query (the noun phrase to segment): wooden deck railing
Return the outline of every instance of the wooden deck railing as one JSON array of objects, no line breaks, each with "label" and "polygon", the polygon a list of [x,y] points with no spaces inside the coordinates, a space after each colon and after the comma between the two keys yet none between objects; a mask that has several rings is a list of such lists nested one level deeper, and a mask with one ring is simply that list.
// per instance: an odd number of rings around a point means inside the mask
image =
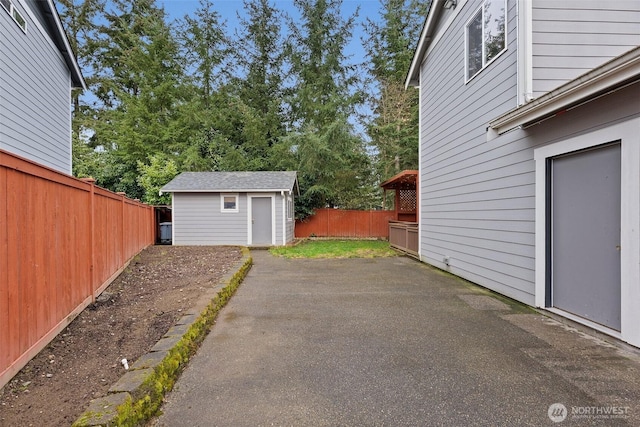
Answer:
[{"label": "wooden deck railing", "polygon": [[418,223],[413,222],[389,221],[389,242],[391,246],[412,256],[418,258],[419,244],[419,238]]},{"label": "wooden deck railing", "polygon": [[43,348],[119,274],[131,258],[144,248],[154,242],[154,215],[152,207],[97,187],[91,182],[79,180],[0,150],[0,388]]}]

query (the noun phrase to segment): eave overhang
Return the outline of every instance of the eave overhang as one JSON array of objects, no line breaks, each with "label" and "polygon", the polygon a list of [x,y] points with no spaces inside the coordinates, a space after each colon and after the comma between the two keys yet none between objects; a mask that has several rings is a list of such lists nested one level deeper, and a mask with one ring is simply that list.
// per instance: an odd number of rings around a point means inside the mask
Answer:
[{"label": "eave overhang", "polygon": [[623,54],[563,85],[528,103],[514,109],[500,116],[489,123],[489,127],[498,135],[517,128],[526,128],[609,93],[613,92],[640,80],[640,46]]},{"label": "eave overhang", "polygon": [[385,190],[408,189],[415,189],[417,184],[418,170],[406,170],[399,173],[379,185]]},{"label": "eave overhang", "polygon": [[74,53],[71,48],[66,32],[63,27],[62,22],[55,6],[53,0],[47,0],[45,1],[37,2],[41,8],[54,31],[52,35],[54,42],[62,55],[71,74],[71,81],[74,88],[86,89],[86,84]]},{"label": "eave overhang", "polygon": [[405,89],[419,86],[420,68],[427,50],[433,37],[433,33],[444,4],[444,0],[434,0],[431,4],[421,34],[420,38],[411,63],[405,82]]}]

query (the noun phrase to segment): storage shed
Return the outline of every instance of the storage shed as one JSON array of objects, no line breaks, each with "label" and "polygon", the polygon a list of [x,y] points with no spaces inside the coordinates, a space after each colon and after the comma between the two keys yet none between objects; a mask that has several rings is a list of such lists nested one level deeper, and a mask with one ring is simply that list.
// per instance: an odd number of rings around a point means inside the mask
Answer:
[{"label": "storage shed", "polygon": [[293,171],[259,172],[186,172],[179,175],[161,189],[161,193],[171,193],[173,218],[172,231],[172,245],[235,245],[264,246],[285,245],[294,239],[294,197],[298,192],[297,173]]}]

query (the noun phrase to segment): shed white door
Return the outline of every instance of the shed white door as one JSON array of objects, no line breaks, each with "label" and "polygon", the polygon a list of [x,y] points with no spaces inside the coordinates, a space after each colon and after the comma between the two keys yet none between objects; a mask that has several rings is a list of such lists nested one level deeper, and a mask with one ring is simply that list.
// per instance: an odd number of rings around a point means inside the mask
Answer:
[{"label": "shed white door", "polygon": [[617,143],[551,159],[551,286],[552,306],[619,331],[621,324],[621,259],[620,255],[621,221],[621,145]]},{"label": "shed white door", "polygon": [[252,245],[271,245],[272,243],[273,222],[272,213],[272,197],[251,197],[251,209]]}]

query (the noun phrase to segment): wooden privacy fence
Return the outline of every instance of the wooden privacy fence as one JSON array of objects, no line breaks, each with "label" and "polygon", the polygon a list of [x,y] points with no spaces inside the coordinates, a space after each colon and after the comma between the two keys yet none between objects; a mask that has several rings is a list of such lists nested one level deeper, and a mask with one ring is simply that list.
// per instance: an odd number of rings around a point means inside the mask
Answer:
[{"label": "wooden privacy fence", "polygon": [[92,183],[73,178],[0,150],[0,388],[49,342],[117,276],[136,253],[154,242],[154,215],[152,207],[97,187]]},{"label": "wooden privacy fence", "polygon": [[395,211],[379,211],[373,210],[369,211],[347,210],[331,209],[327,208],[325,209],[317,209],[314,215],[309,217],[302,221],[296,221],[295,234],[296,238],[315,237],[339,237],[362,238],[388,238],[389,234],[388,221],[395,219]]},{"label": "wooden privacy fence", "polygon": [[390,246],[404,252],[413,257],[418,258],[419,240],[419,227],[418,223],[412,222],[394,221],[390,221],[388,225],[389,229],[389,240]]}]

